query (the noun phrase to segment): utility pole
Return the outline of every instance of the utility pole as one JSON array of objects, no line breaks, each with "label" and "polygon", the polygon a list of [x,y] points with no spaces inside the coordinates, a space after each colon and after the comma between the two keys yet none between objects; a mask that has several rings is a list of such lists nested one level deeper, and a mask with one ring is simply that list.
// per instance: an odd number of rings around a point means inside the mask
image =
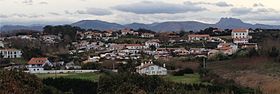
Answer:
[{"label": "utility pole", "polygon": [[[206,66],[206,60],[207,56],[205,56],[207,55],[203,56],[203,67],[205,70]],[[205,41],[202,42],[203,48],[205,48],[205,42],[204,44]]]},{"label": "utility pole", "polygon": [[203,57],[203,68],[206,68],[206,57]]}]

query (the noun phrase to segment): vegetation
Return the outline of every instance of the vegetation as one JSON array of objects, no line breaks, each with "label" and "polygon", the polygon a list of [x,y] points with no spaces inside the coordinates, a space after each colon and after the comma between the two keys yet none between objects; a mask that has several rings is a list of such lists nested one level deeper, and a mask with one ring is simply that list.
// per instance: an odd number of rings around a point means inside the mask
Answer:
[{"label": "vegetation", "polygon": [[179,83],[192,84],[198,84],[202,83],[200,79],[200,75],[198,74],[185,74],[182,76],[176,76],[170,75],[163,77],[163,78],[173,82]]},{"label": "vegetation", "polygon": [[36,76],[42,79],[53,78],[61,78],[74,79],[78,79],[92,81],[96,81],[96,83],[99,79],[99,77],[103,74],[95,73],[69,73],[67,74],[36,74]]},{"label": "vegetation", "polygon": [[4,71],[0,70],[0,84],[1,82],[0,89],[0,93],[3,94],[36,94],[40,94],[41,91],[43,87],[43,84],[40,79],[35,76],[36,75],[31,75],[26,73],[13,71]]}]

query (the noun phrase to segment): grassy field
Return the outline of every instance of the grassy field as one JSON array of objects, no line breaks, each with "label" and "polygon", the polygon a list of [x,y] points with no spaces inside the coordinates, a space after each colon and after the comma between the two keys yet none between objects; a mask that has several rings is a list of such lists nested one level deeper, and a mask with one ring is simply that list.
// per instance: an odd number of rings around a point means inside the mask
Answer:
[{"label": "grassy field", "polygon": [[241,85],[241,86],[253,88],[260,88],[264,94],[280,94],[280,67],[280,63],[274,62],[270,58],[264,57],[253,57],[251,58],[240,58],[229,60],[221,61],[210,63],[209,63],[207,68],[212,72],[226,79],[231,79],[235,81],[236,83]]},{"label": "grassy field", "polygon": [[94,81],[98,81],[100,75],[101,75],[103,74],[93,73],[70,73],[66,74],[36,74],[38,77],[43,79],[46,78],[50,78],[61,77],[66,78],[81,79]]},{"label": "grassy field", "polygon": [[[94,81],[98,81],[101,74],[99,73],[69,73],[67,74],[36,74],[38,77],[43,79],[46,78],[50,78],[61,77],[66,78],[81,79]],[[183,83],[193,84],[194,83],[200,83],[200,79],[199,74],[186,74],[183,76],[171,76],[173,75],[164,76],[163,78],[174,82]]]},{"label": "grassy field", "polygon": [[183,83],[192,84],[196,83],[200,83],[201,81],[200,82],[200,78],[199,74],[186,74],[183,76],[177,76],[169,75],[164,77],[164,78],[174,82]]}]

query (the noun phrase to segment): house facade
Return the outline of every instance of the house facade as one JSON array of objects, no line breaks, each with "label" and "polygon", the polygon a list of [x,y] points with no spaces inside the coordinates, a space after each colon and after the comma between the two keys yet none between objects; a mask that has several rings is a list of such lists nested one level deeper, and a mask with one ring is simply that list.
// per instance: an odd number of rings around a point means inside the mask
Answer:
[{"label": "house facade", "polygon": [[155,46],[157,48],[161,47],[160,46],[159,40],[148,40],[150,41],[146,41],[145,44],[146,48],[149,48],[151,46]]},{"label": "house facade", "polygon": [[138,49],[139,50],[144,48],[145,46],[141,44],[127,44],[126,43],[125,48],[130,49]]},{"label": "house facade", "polygon": [[33,58],[28,62],[28,66],[27,67],[30,73],[42,73],[44,70],[44,66],[48,65],[49,66],[53,66],[53,64],[46,58]]},{"label": "house facade", "polygon": [[8,48],[10,49],[0,49],[0,52],[4,59],[5,58],[21,58],[22,54],[23,53],[19,50],[15,49]]},{"label": "house facade", "polygon": [[218,50],[227,55],[231,55],[238,51],[238,46],[232,43],[220,43],[217,47]]},{"label": "house facade", "polygon": [[241,44],[248,43],[248,42],[250,38],[249,34],[249,30],[247,29],[234,29],[233,28],[232,33],[233,42],[237,44]]},{"label": "house facade", "polygon": [[155,35],[151,33],[142,33],[141,36],[143,38],[151,38],[155,37]]},{"label": "house facade", "polygon": [[0,48],[4,48],[4,44],[3,41],[0,41]]},{"label": "house facade", "polygon": [[210,35],[206,34],[191,34],[193,35],[188,35],[188,40],[190,41],[194,41],[205,40],[209,40],[210,39]]},{"label": "house facade", "polygon": [[153,62],[147,62],[149,63],[145,62],[147,63],[141,63],[141,65],[136,67],[136,72],[140,74],[151,75],[167,75],[167,68],[166,70],[165,65],[164,63],[163,67],[153,64]]}]

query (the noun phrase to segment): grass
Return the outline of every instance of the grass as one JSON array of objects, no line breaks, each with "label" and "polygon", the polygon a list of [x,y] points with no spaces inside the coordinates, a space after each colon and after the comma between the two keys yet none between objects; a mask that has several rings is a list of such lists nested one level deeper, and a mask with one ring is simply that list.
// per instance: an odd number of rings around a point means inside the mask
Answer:
[{"label": "grass", "polygon": [[[36,74],[36,76],[42,79],[49,78],[57,78],[61,77],[64,78],[81,79],[85,80],[98,81],[101,74],[99,73],[68,73],[66,74]],[[186,74],[183,76],[175,76],[171,75],[165,76],[163,78],[174,82],[183,83],[192,84],[197,83],[201,83],[199,74]]]},{"label": "grass", "polygon": [[54,78],[58,77],[67,78],[78,79],[89,80],[94,81],[98,81],[101,74],[97,73],[69,73],[65,74],[36,74],[38,77],[43,79],[46,78]]},{"label": "grass", "polygon": [[197,74],[186,74],[183,76],[177,76],[169,75],[164,77],[165,79],[175,82],[180,83],[193,84],[197,83],[201,83],[199,74],[195,73]]}]

